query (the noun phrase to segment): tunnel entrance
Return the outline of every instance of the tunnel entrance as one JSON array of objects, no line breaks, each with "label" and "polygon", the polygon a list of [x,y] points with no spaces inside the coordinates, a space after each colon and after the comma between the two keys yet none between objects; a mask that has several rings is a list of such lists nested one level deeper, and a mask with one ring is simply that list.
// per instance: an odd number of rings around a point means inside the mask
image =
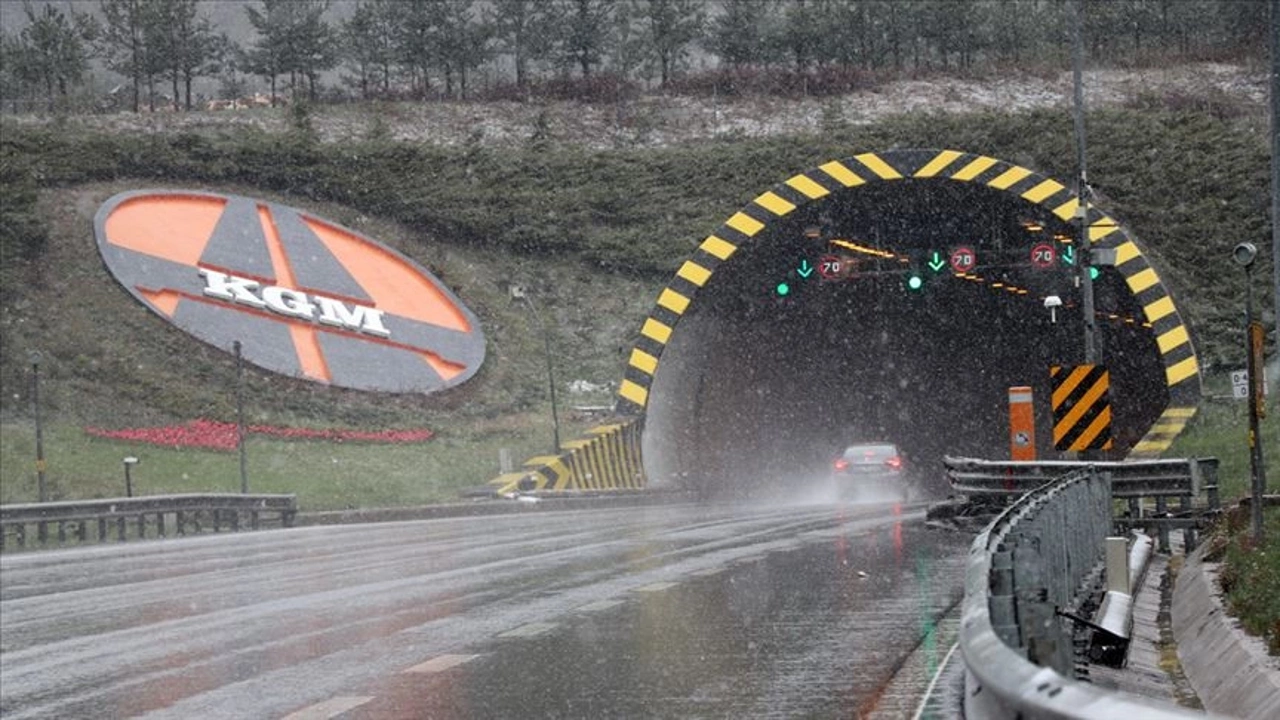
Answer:
[{"label": "tunnel entrance", "polygon": [[[689,485],[706,494],[781,487],[822,477],[845,445],[865,441],[895,442],[927,486],[942,490],[940,459],[945,454],[998,458],[1008,456],[1007,394],[1010,386],[1031,385],[1036,397],[1038,456],[1053,459],[1049,366],[1083,363],[1084,326],[1075,265],[1078,230],[1072,227],[1073,197],[1060,185],[1016,166],[952,151],[901,151],[834,162],[781,184],[732,217],[679,272],[642,328],[622,392],[623,402],[643,412],[642,460],[650,485]],[[1123,457],[1144,444],[1158,446],[1182,428],[1198,394],[1198,377],[1188,335],[1162,287],[1133,242],[1111,219],[1091,208],[1089,217],[1094,247],[1117,248],[1117,266],[1102,267],[1094,283],[1102,363],[1111,371],[1112,458]],[[1051,314],[1043,302],[1051,295],[1064,303]]]}]

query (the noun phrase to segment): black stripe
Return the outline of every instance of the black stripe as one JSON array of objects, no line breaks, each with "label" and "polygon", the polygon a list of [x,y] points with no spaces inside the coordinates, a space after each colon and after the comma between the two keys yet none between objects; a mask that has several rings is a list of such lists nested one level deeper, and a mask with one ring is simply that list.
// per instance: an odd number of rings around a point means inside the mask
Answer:
[{"label": "black stripe", "polygon": [[806,195],[783,183],[781,183],[771,188],[771,192],[789,202],[799,208],[813,201]]},{"label": "black stripe", "polygon": [[1031,174],[1023,178],[1007,188],[1000,191],[1014,194],[1020,198],[1026,192],[1048,179],[1038,173],[1032,172]]},{"label": "black stripe", "polygon": [[[827,190],[829,194],[845,189],[843,185],[839,183],[822,170],[815,168],[802,174],[820,186]],[[819,199],[828,199],[827,195]]]},{"label": "black stripe", "polygon": [[[906,178],[911,178],[926,165],[946,150],[922,149],[924,150],[911,150],[891,151],[884,153],[876,153],[879,157],[889,163]],[[953,163],[944,168],[943,173],[950,171],[954,172],[954,168],[962,167],[976,157],[967,153],[963,153]],[[892,155],[892,163],[885,155]]]},{"label": "black stripe", "polygon": [[[995,164],[980,173],[969,181],[976,184],[985,185],[1012,167],[1010,164],[998,160]],[[952,173],[965,166],[956,164],[948,167]],[[958,168],[954,171],[950,168]]]},{"label": "black stripe", "polygon": [[[1093,406],[1089,408],[1063,436],[1059,441],[1060,449],[1071,449],[1092,423],[1104,410],[1111,407],[1106,393],[1104,393]],[[1109,436],[1109,430],[1104,432]],[[1099,437],[1104,433],[1100,432]]]}]

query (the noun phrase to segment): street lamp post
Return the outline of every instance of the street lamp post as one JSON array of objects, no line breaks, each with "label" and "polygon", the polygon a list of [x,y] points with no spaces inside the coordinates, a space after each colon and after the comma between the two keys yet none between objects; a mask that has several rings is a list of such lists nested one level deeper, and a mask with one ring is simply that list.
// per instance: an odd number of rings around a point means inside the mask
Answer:
[{"label": "street lamp post", "polygon": [[1261,544],[1263,537],[1262,501],[1266,486],[1264,457],[1259,434],[1259,420],[1264,409],[1261,405],[1263,382],[1262,344],[1263,336],[1261,324],[1254,321],[1252,295],[1252,269],[1257,251],[1252,243],[1245,242],[1236,245],[1232,254],[1233,260],[1245,269],[1246,281],[1245,293],[1246,299],[1245,316],[1246,330],[1245,335],[1251,477],[1251,528],[1254,541]]},{"label": "street lamp post", "polygon": [[39,502],[48,502],[48,495],[46,477],[46,463],[44,455],[40,399],[39,395],[40,383],[39,371],[41,356],[39,352],[33,352],[30,356],[32,367],[32,400],[35,430],[36,458],[35,466],[37,475],[38,497]]},{"label": "street lamp post", "polygon": [[552,453],[560,453],[560,432],[551,343],[548,329],[540,313],[524,288],[518,285],[513,285],[510,289],[510,295],[513,300],[523,300],[534,315],[544,340],[544,348],[553,424],[553,444]]},{"label": "street lamp post", "polygon": [[123,459],[124,470],[126,489],[126,497],[133,497],[132,481],[131,476],[131,469],[140,462],[139,458],[132,456],[128,456]]}]

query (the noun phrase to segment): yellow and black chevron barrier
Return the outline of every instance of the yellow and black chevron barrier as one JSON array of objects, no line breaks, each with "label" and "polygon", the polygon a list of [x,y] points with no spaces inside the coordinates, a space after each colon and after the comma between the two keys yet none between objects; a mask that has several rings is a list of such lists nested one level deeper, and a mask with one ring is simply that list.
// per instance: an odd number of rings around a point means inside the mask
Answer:
[{"label": "yellow and black chevron barrier", "polygon": [[1110,397],[1109,393],[1110,379],[1109,371],[1103,366],[1091,364],[1072,366],[1052,366],[1050,373],[1054,447],[1059,451],[1110,450],[1113,446]]},{"label": "yellow and black chevron barrier", "polygon": [[521,471],[503,474],[487,483],[497,494],[544,491],[600,491],[637,490],[646,487],[640,452],[640,441],[642,422],[638,419],[628,419],[622,422],[598,426],[587,431],[583,437],[563,443],[559,454],[532,457],[526,461]]}]

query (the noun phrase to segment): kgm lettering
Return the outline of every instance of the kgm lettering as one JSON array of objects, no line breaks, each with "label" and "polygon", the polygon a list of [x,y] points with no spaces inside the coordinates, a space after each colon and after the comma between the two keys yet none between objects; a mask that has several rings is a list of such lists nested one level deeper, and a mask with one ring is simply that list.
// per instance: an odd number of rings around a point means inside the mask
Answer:
[{"label": "kgm lettering", "polygon": [[305,320],[385,338],[391,335],[383,323],[383,312],[374,308],[355,304],[349,306],[338,299],[309,294],[297,290],[276,286],[264,286],[256,281],[200,267],[198,272],[205,280],[204,295],[259,309],[265,309],[283,316]]}]

